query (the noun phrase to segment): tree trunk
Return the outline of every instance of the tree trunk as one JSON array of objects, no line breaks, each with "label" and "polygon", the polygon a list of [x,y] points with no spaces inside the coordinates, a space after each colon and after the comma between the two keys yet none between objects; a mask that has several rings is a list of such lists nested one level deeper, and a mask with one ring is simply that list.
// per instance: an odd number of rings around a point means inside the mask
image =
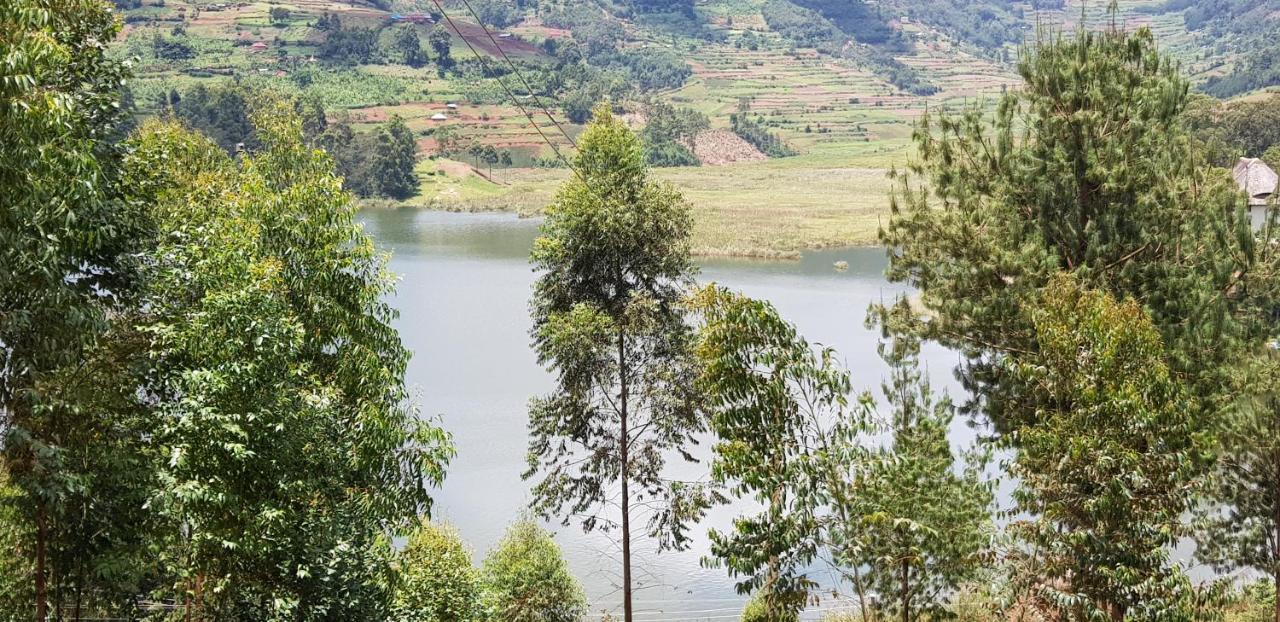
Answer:
[{"label": "tree trunk", "polygon": [[621,470],[621,504],[622,516],[621,520],[622,536],[623,576],[624,622],[633,622],[631,567],[631,546],[629,496],[628,483],[629,477],[628,398],[625,337],[620,330],[618,338],[620,392],[620,448]]},{"label": "tree trunk", "polygon": [[47,583],[46,579],[47,569],[47,549],[48,529],[46,511],[43,501],[38,501],[36,515],[37,530],[36,537],[36,565],[34,582],[35,592],[35,617],[37,622],[45,622],[47,618]]},{"label": "tree trunk", "polygon": [[902,609],[901,614],[901,622],[910,622],[911,619],[910,614],[909,569],[909,562],[905,557],[901,563],[901,605]]}]

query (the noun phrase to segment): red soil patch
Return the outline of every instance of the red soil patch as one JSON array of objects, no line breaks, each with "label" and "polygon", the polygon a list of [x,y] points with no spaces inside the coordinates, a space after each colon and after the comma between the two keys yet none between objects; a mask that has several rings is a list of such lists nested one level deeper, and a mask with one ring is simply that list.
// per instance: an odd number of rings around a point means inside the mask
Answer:
[{"label": "red soil patch", "polygon": [[[457,28],[456,33],[476,48],[492,56],[499,56],[499,49],[509,55],[534,56],[541,54],[541,49],[535,45],[515,37],[501,38],[495,33],[492,41],[483,28],[475,24],[455,20],[453,24]],[[494,47],[494,41],[498,43]]]},{"label": "red soil patch", "polygon": [[767,159],[765,155],[753,146],[732,132],[721,130],[707,130],[699,133],[689,146],[699,160],[705,165],[722,165],[740,162],[761,161]]}]

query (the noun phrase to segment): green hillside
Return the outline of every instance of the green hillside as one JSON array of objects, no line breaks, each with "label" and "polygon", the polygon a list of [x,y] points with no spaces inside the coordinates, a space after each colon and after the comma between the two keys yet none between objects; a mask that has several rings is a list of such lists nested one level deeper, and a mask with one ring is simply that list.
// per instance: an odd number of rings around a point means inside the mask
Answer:
[{"label": "green hillside", "polygon": [[[761,189],[785,187],[798,171],[828,179],[904,163],[913,123],[927,108],[989,101],[1019,82],[1013,66],[1022,43],[1042,29],[1070,32],[1082,20],[1100,27],[1109,21],[1104,2],[1073,0],[957,0],[923,3],[900,0],[481,0],[442,2],[448,21],[431,0],[300,0],[220,2],[201,0],[117,0],[126,26],[114,53],[137,60],[130,94],[144,115],[175,114],[232,146],[253,141],[240,114],[215,112],[227,89],[276,91],[310,99],[330,132],[347,138],[316,140],[335,153],[342,172],[361,195],[377,185],[359,180],[371,170],[361,156],[372,148],[373,131],[397,116],[405,121],[417,144],[420,190],[403,203],[451,209],[539,209],[564,173],[551,142],[565,154],[597,101],[608,99],[637,128],[645,125],[651,164],[704,165],[667,173],[696,185],[735,176],[759,180]],[[1115,19],[1126,28],[1149,27],[1200,88],[1219,96],[1233,96],[1275,85],[1279,79],[1269,65],[1280,13],[1274,0],[1127,0]],[[797,194],[742,193],[696,198],[700,214],[698,240],[701,251],[770,255],[794,253],[799,247],[871,242],[887,184],[876,174],[858,208],[843,209],[848,193],[800,200]],[[788,228],[826,232],[815,236],[726,231],[761,200],[793,215]]]}]

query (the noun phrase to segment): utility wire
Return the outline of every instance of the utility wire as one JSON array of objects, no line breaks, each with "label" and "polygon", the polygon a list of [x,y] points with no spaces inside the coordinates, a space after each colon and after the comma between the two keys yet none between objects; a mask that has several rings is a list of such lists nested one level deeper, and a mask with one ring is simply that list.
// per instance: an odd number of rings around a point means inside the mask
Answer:
[{"label": "utility wire", "polygon": [[462,0],[465,6],[489,39],[495,48],[525,87],[538,106],[572,146],[576,147],[576,141],[571,137],[543,104],[535,91],[519,69],[487,28],[478,14],[470,4],[469,0]]},{"label": "utility wire", "polygon": [[[477,58],[485,72],[493,76],[503,90],[522,113],[541,137],[557,156],[584,184],[589,186],[585,178],[563,155],[560,150],[545,134],[529,112],[519,101],[496,73],[490,71],[488,63],[456,25],[443,6],[440,0],[431,0],[454,31],[461,38],[473,55]],[[481,29],[488,32],[484,25],[480,24]],[[543,111],[550,117],[544,106]]]}]

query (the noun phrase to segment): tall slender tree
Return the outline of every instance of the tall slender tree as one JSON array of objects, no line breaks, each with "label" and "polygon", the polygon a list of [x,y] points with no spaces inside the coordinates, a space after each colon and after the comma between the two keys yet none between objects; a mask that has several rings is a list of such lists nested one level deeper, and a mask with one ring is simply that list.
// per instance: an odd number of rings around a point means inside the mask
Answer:
[{"label": "tall slender tree", "polygon": [[[1203,505],[1197,527],[1197,557],[1221,571],[1249,569],[1265,574],[1280,588],[1280,362],[1275,352],[1265,352],[1256,357],[1245,388],[1244,404],[1233,412],[1220,434],[1221,445],[1215,472],[1208,489],[1211,493],[1211,502]],[[1280,622],[1280,598],[1273,615]]]},{"label": "tall slender tree", "polygon": [[[831,483],[837,479],[834,461],[836,445],[848,448],[863,427],[847,404],[851,385],[848,372],[836,365],[834,352],[827,348],[817,354],[772,305],[711,285],[697,292],[693,306],[701,317],[697,351],[702,363],[698,389],[706,396],[715,438],[712,480],[734,497],[751,499],[763,508],[755,515],[738,517],[729,531],[712,530],[709,564],[724,567],[739,580],[736,588],[742,593],[757,592],[764,619],[777,622],[796,619],[818,585],[807,575],[810,567],[830,543],[824,532]],[[839,452],[844,459],[852,452]]]},{"label": "tall slender tree", "polygon": [[[534,347],[540,360],[556,377],[556,391],[530,401],[529,478],[539,477],[533,488],[533,509],[548,515],[560,515],[565,523],[579,517],[585,530],[618,528],[622,551],[622,590],[625,620],[633,621],[633,550],[640,499],[674,500],[676,494],[662,476],[668,455],[685,450],[705,427],[693,390],[695,373],[691,348],[691,332],[680,303],[695,274],[690,259],[691,209],[673,187],[649,179],[641,141],[603,105],[580,140],[574,164],[575,177],[565,184],[549,208],[531,259],[539,274],[532,301]],[[684,534],[669,505],[651,514],[648,533],[660,537],[659,547],[684,545]]]},{"label": "tall slender tree", "polygon": [[[792,621],[815,594],[816,584],[807,576],[816,560],[824,559],[859,596],[864,621],[890,615],[909,622],[943,613],[947,598],[985,563],[990,536],[991,489],[980,477],[983,460],[958,463],[947,438],[953,410],[948,400],[936,400],[917,368],[918,342],[905,337],[885,344],[880,350],[893,372],[884,389],[891,411],[881,416],[870,396],[862,396],[855,408],[849,408],[850,379],[829,348],[815,351],[772,306],[713,286],[700,291],[694,305],[703,319],[698,351],[703,363],[700,389],[707,397],[717,438],[712,478],[736,497],[749,498],[763,508],[757,515],[737,517],[730,532],[712,531],[711,561],[740,577],[739,591],[758,591],[757,618],[774,622]],[[892,308],[892,321],[912,321],[906,305]],[[877,445],[872,439],[887,436],[887,444]]]},{"label": "tall slender tree", "polygon": [[17,0],[0,5],[0,56],[6,59],[0,68],[0,192],[5,198],[0,214],[0,425],[2,458],[33,538],[33,615],[38,620],[46,619],[50,597],[50,545],[69,496],[83,481],[64,438],[102,423],[95,412],[71,412],[55,378],[67,368],[79,364],[106,328],[106,310],[121,299],[102,295],[105,290],[123,293],[125,272],[119,260],[127,250],[136,221],[117,188],[119,95],[126,68],[107,57],[106,48],[119,28],[107,4],[93,0]]}]

